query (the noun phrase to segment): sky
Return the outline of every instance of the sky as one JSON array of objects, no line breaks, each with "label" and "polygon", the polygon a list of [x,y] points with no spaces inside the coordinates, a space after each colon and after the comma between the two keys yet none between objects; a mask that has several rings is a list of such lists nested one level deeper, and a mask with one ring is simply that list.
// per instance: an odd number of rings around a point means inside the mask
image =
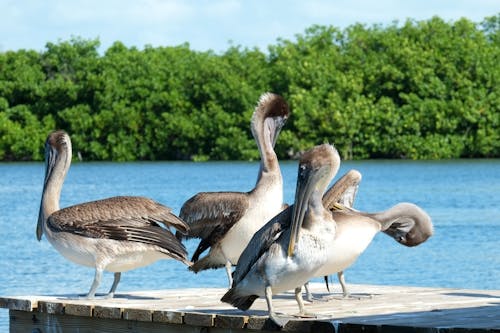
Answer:
[{"label": "sky", "polygon": [[396,21],[403,23],[409,18],[419,21],[438,16],[450,23],[463,17],[475,22],[480,22],[486,17],[500,14],[500,0],[291,0],[247,0],[70,0],[0,0],[0,53],[10,50],[29,49],[43,51],[47,42],[55,43],[77,37],[100,40],[103,52],[117,40],[129,47],[134,46],[141,49],[145,46],[173,46],[188,43],[193,50],[223,52],[231,46],[256,47],[263,51],[270,45],[276,44],[279,39],[295,40],[295,36],[314,24],[334,26],[343,29],[355,23],[388,25]]}]

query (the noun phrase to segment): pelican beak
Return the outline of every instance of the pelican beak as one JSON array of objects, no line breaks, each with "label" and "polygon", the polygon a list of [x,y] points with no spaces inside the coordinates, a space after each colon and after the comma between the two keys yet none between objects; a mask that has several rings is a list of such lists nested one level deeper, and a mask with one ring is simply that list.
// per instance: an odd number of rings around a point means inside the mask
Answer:
[{"label": "pelican beak", "polygon": [[267,129],[266,132],[267,132],[269,136],[269,140],[273,147],[275,146],[278,137],[282,127],[283,127],[286,121],[286,117],[275,117],[271,118],[267,118],[265,121],[265,125]]},{"label": "pelican beak", "polygon": [[37,240],[40,241],[42,237],[43,231],[42,224],[43,226],[43,219],[41,211],[40,213],[37,224],[36,232]]},{"label": "pelican beak", "polygon": [[36,236],[38,241],[40,241],[42,237],[43,233],[43,225],[45,217],[43,210],[43,205],[45,189],[47,185],[48,181],[52,174],[53,169],[56,161],[57,152],[54,148],[53,150],[46,142],[45,147],[45,171],[44,184],[42,192],[42,196],[36,230]]},{"label": "pelican beak", "polygon": [[293,206],[291,227],[291,231],[288,249],[287,253],[289,258],[293,256],[296,242],[299,236],[299,233],[303,223],[305,214],[307,210],[309,200],[313,191],[315,182],[311,180],[311,169],[309,169],[304,166],[299,166],[300,170],[298,175],[294,206]]}]

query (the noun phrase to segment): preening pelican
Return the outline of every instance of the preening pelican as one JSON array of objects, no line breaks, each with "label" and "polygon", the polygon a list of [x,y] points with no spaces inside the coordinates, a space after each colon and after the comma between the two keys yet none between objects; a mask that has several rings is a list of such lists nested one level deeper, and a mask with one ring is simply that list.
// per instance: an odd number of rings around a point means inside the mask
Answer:
[{"label": "preening pelican", "polygon": [[[343,206],[352,207],[362,178],[361,172],[353,169],[350,170],[335,182],[323,196],[323,205],[328,209],[332,210],[341,208]],[[344,271],[339,271],[337,275],[343,291],[344,297],[348,297],[349,293],[345,284]],[[313,297],[309,289],[309,283],[304,284],[308,301],[313,301]],[[329,292],[328,275],[325,275],[324,277],[327,288]]]},{"label": "preening pelican", "polygon": [[180,219],[171,213],[171,209],[145,197],[120,196],[84,203],[60,209],[59,204],[62,186],[71,163],[72,149],[70,138],[64,131],[54,131],[48,137],[45,144],[45,177],[36,232],[39,241],[44,233],[48,240],[56,250],[67,259],[78,264],[95,268],[95,277],[86,298],[94,298],[104,270],[114,272],[114,280],[107,297],[113,297],[122,272],[148,265],[160,259],[176,259],[188,265],[187,252],[183,244],[178,241],[168,228],[161,227],[160,224],[174,228],[183,233],[188,233],[189,227]]},{"label": "preening pelican", "polygon": [[336,233],[335,223],[330,212],[323,206],[322,197],[328,185],[338,170],[340,162],[340,158],[335,148],[327,144],[315,147],[304,153],[300,159],[295,198],[295,203],[273,218],[255,234],[241,255],[233,275],[233,284],[231,289],[220,299],[242,310],[247,310],[259,296],[265,296],[267,303],[270,318],[279,325],[283,327],[284,321],[274,313],[272,303],[272,295],[294,288],[301,315],[305,313],[301,293],[301,286],[311,278],[316,275],[316,271],[325,264],[328,252]]},{"label": "preening pelican", "polygon": [[[225,265],[230,287],[232,283],[231,267],[236,264],[242,252],[255,232],[283,209],[283,181],[277,157],[274,151],[274,146],[278,136],[289,115],[289,109],[285,100],[280,96],[270,93],[266,93],[261,96],[251,119],[251,129],[257,144],[261,158],[260,168],[255,188],[248,192],[206,192],[198,193],[183,204],[179,215],[190,227],[190,232],[178,238],[202,238],[192,257],[193,265],[189,268],[195,272],[211,268],[219,268]],[[210,247],[209,253],[200,259],[200,255]]]},{"label": "preening pelican", "polygon": [[[349,292],[345,283],[344,270],[351,266],[369,245],[377,232],[381,231],[392,237],[401,244],[407,246],[416,246],[426,241],[433,233],[431,218],[423,209],[411,203],[400,203],[385,211],[377,213],[369,213],[357,211],[352,207],[361,179],[361,174],[355,170],[351,170],[328,190],[323,199],[323,203],[326,209],[330,210],[337,226],[336,233],[327,262],[317,271],[316,276],[325,276],[337,273],[344,297],[349,297]],[[313,299],[306,287],[308,301]]]}]

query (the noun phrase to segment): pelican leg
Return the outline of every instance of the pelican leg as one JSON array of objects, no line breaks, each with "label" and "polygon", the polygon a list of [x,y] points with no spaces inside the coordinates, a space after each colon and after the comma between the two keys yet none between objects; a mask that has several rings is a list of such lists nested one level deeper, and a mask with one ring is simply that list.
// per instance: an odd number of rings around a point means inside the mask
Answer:
[{"label": "pelican leg", "polygon": [[[304,283],[304,287],[306,291],[306,299],[307,301],[312,303],[315,302],[321,302],[325,301],[325,299],[316,297],[314,297],[309,287],[309,282]],[[328,283],[328,276],[324,276],[328,292],[330,292],[329,286]]]},{"label": "pelican leg", "polygon": [[[346,284],[345,279],[344,273],[345,272],[341,271],[337,273],[337,274],[339,282],[342,288],[343,294],[343,298],[346,299],[353,299],[359,300],[365,297],[365,295],[362,295],[352,296],[349,291]],[[366,295],[367,298],[372,298],[372,295]]]},{"label": "pelican leg", "polygon": [[351,296],[347,288],[347,286],[345,280],[344,272],[342,271],[341,271],[337,273],[338,279],[342,289],[343,294],[343,298],[350,298]]},{"label": "pelican leg", "polygon": [[121,276],[121,272],[115,272],[114,275],[114,280],[110,290],[106,296],[104,297],[109,298],[113,298],[118,284],[120,281]]},{"label": "pelican leg", "polygon": [[[346,299],[350,299],[351,297],[346,284],[345,282],[344,273],[345,272],[341,271],[337,273],[337,276],[342,289],[343,294],[342,298]],[[323,298],[326,302],[332,299],[338,299],[339,297],[332,295],[330,295]],[[329,293],[330,291],[328,281],[328,276],[324,276],[324,278],[328,291]]]},{"label": "pelican leg", "polygon": [[299,308],[299,314],[296,316],[301,317],[312,317],[312,318],[316,317],[316,315],[308,313],[305,310],[302,295],[302,289],[301,287],[297,287],[296,289],[295,287],[295,298],[298,304]]},{"label": "pelican leg", "polygon": [[297,287],[296,289],[295,287],[295,298],[298,304],[299,308],[299,314],[301,315],[305,313],[303,300],[302,298],[301,289],[302,289],[301,287]]},{"label": "pelican leg", "polygon": [[94,280],[88,293],[86,297],[87,299],[91,299],[95,298],[95,294],[97,289],[100,284],[102,278],[103,270],[104,269],[96,267]]},{"label": "pelican leg", "polygon": [[226,260],[226,262],[225,267],[228,278],[229,286],[229,288],[231,288],[233,283],[232,272],[232,265],[230,261],[228,260]]},{"label": "pelican leg", "polygon": [[328,292],[330,292],[328,277],[330,276],[326,275],[325,274],[324,279],[326,286]]},{"label": "pelican leg", "polygon": [[266,286],[265,291],[265,296],[268,308],[269,316],[269,317],[274,323],[280,327],[284,327],[285,325],[288,321],[286,318],[281,318],[274,312],[272,302],[272,290],[271,286]]},{"label": "pelican leg", "polygon": [[304,284],[304,288],[306,292],[306,300],[310,302],[313,302],[314,300],[314,298],[309,288],[309,282],[307,282]]}]

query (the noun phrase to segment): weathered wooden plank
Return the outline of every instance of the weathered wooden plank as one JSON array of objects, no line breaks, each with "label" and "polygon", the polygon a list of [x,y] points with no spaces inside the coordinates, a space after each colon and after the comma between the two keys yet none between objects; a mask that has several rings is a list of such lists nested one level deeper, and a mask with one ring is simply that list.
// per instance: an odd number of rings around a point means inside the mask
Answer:
[{"label": "weathered wooden plank", "polygon": [[248,322],[246,328],[250,330],[269,331],[301,332],[305,333],[309,332],[320,333],[335,333],[335,323],[329,321],[309,319],[307,320],[302,320],[292,317],[288,318],[291,319],[281,328],[278,326],[267,317],[256,316],[248,317]]},{"label": "weathered wooden plank", "polygon": [[184,317],[184,323],[188,325],[202,327],[213,327],[214,325],[214,321],[215,315],[210,313],[185,312]]},{"label": "weathered wooden plank", "polygon": [[165,323],[178,324],[182,324],[183,322],[184,313],[183,312],[175,311],[169,311],[155,310],[157,311],[153,311],[152,317],[152,321],[154,322]]},{"label": "weathered wooden plank", "polygon": [[55,332],[102,333],[106,332],[121,333],[141,332],[156,333],[192,333],[195,331],[192,326],[184,325],[177,325],[165,323],[159,323],[135,321],[110,319],[104,318],[97,319],[94,317],[84,317],[68,315],[59,315],[44,313],[10,310],[10,333],[43,332]]},{"label": "weathered wooden plank", "polygon": [[279,331],[280,327],[278,326],[267,317],[261,316],[251,316],[248,318],[248,322],[246,327],[250,330],[267,331]]},{"label": "weathered wooden plank", "polygon": [[152,322],[152,317],[153,311],[149,310],[140,309],[124,308],[122,313],[123,319],[128,320],[134,320],[146,322]]},{"label": "weathered wooden plank", "polygon": [[94,308],[93,316],[96,318],[115,319],[121,319],[122,317],[122,309],[115,307],[100,306],[96,305]]},{"label": "weathered wooden plank", "polygon": [[0,297],[0,308],[5,308],[15,310],[28,311],[32,311],[37,308],[37,301],[33,301],[30,299],[19,299],[7,297]]},{"label": "weathered wooden plank", "polygon": [[318,327],[318,325],[313,325],[315,324],[315,320],[298,320],[294,319],[287,322],[285,326],[283,328],[284,331],[291,332],[301,332],[308,333],[306,332],[323,333],[329,332],[335,333],[335,331],[321,331],[318,329],[322,328],[326,328],[324,327]]},{"label": "weathered wooden plank", "polygon": [[39,301],[38,304],[38,312],[44,313],[55,314],[64,314],[65,312],[65,307],[63,303],[53,300],[55,301]]},{"label": "weathered wooden plank", "polygon": [[65,314],[70,315],[81,316],[88,317],[92,317],[94,307],[90,305],[82,304],[75,304],[69,303],[65,305]]},{"label": "weathered wooden plank", "polygon": [[[354,330],[361,327],[365,330],[388,330],[400,327],[408,327],[415,330],[444,329],[474,329],[487,330],[500,329],[500,290],[471,290],[393,286],[350,285],[353,294],[359,296],[359,299],[340,299],[338,293],[332,295],[327,293],[323,284],[312,283],[311,289],[316,297],[323,300],[312,303],[306,302],[306,312],[318,314],[317,318],[307,322],[291,316],[291,320],[283,329],[290,331],[317,331],[321,329],[328,333],[336,325],[341,329]],[[277,329],[267,317],[267,308],[265,300],[261,298],[257,299],[249,311],[243,312],[219,301],[224,292],[225,288],[194,288],[121,293],[115,299],[103,299],[85,300],[52,296],[0,297],[0,306],[15,311],[21,310],[33,314],[36,320],[41,314],[48,315],[87,317],[91,320],[98,321],[105,319],[121,320],[133,325],[137,322],[180,325],[191,327],[211,327],[217,331],[226,329],[235,331],[262,330],[271,331]],[[273,301],[276,311],[289,314],[297,313],[298,308],[292,291],[275,296]]]},{"label": "weathered wooden plank", "polygon": [[214,325],[215,327],[226,328],[234,328],[232,329],[244,328],[245,326],[248,322],[248,316],[241,316],[229,315],[219,314],[215,316]]}]

